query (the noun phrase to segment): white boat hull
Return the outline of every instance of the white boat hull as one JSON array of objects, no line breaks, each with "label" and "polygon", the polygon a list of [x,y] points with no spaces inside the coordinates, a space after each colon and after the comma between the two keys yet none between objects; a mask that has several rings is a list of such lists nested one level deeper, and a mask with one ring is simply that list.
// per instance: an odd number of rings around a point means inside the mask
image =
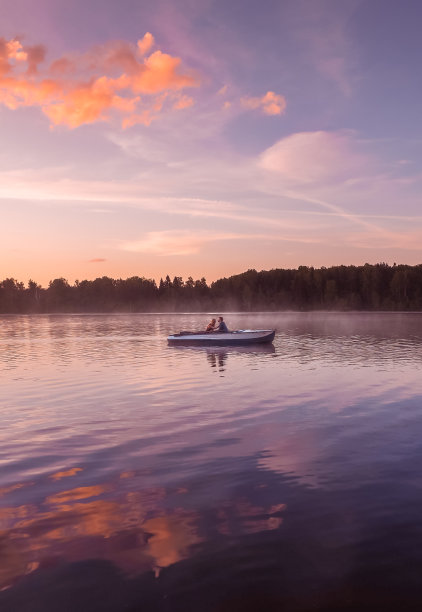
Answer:
[{"label": "white boat hull", "polygon": [[199,333],[182,332],[168,336],[167,340],[169,344],[191,344],[214,345],[240,345],[249,344],[268,343],[273,341],[275,334],[275,330],[238,330],[231,332],[213,332],[207,333],[203,332]]}]

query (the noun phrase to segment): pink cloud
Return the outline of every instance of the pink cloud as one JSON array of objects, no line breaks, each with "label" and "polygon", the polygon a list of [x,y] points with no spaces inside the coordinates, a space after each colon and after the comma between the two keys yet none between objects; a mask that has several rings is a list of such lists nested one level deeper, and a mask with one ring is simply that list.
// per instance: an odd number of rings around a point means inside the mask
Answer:
[{"label": "pink cloud", "polygon": [[46,51],[42,45],[26,47],[17,38],[9,41],[0,38],[0,102],[11,109],[27,106],[38,106],[50,120],[52,125],[64,125],[70,128],[99,121],[110,121],[116,113],[120,115],[123,127],[128,127],[137,123],[148,124],[166,110],[187,108],[193,104],[192,98],[180,94],[185,88],[199,87],[199,80],[197,76],[183,68],[181,59],[157,50],[148,56],[139,58],[140,54],[146,54],[155,42],[153,36],[148,32],[136,46],[123,41],[96,47],[80,57],[62,57],[54,61],[43,71],[38,67],[44,62]]},{"label": "pink cloud", "polygon": [[101,263],[107,261],[105,258],[95,258],[88,260],[88,263]]},{"label": "pink cloud", "polygon": [[137,44],[139,51],[142,55],[144,55],[151,49],[155,42],[153,35],[149,32],[147,32],[142,39],[138,40]]},{"label": "pink cloud", "polygon": [[185,95],[183,96],[182,96],[174,103],[173,107],[178,110],[180,110],[191,107],[194,103],[194,102],[193,98]]},{"label": "pink cloud", "polygon": [[48,71],[54,76],[62,76],[70,73],[75,72],[76,68],[75,64],[70,59],[66,58],[60,58],[60,59],[53,61]]},{"label": "pink cloud", "polygon": [[285,179],[294,183],[316,183],[349,180],[366,172],[371,163],[368,156],[360,150],[354,133],[349,130],[342,130],[335,132],[317,131],[296,133],[280,140],[261,154],[259,163],[262,168],[279,174]]},{"label": "pink cloud", "polygon": [[134,113],[123,119],[122,124],[123,129],[129,128],[135,125],[139,124],[143,125],[148,126],[150,125],[154,118],[149,110],[146,110],[141,113]]},{"label": "pink cloud", "polygon": [[204,243],[220,239],[225,236],[213,234],[192,235],[192,232],[183,231],[169,231],[158,231],[150,232],[141,240],[132,242],[128,242],[123,245],[121,249],[132,252],[142,252],[162,256],[191,255],[200,251],[201,247]]},{"label": "pink cloud", "polygon": [[5,51],[7,59],[15,59],[18,61],[25,61],[28,59],[28,55],[23,49],[21,43],[17,40],[12,40],[5,43]]},{"label": "pink cloud", "polygon": [[184,256],[193,255],[200,252],[205,245],[223,241],[261,240],[268,241],[284,241],[314,243],[316,239],[299,236],[287,236],[274,233],[263,234],[259,233],[212,232],[200,231],[194,233],[184,230],[164,230],[148,232],[142,239],[136,241],[129,241],[122,244],[120,248],[125,251],[139,253],[144,253],[159,256]]},{"label": "pink cloud", "polygon": [[25,52],[27,56],[27,61],[28,65],[27,74],[30,75],[36,74],[38,71],[38,65],[42,63],[45,59],[46,52],[46,48],[42,45],[36,45],[34,46],[30,46],[25,48]]},{"label": "pink cloud", "polygon": [[269,90],[266,94],[261,97],[245,97],[241,99],[241,103],[244,108],[254,110],[258,109],[268,115],[279,115],[284,113],[287,105],[284,96],[277,94]]}]

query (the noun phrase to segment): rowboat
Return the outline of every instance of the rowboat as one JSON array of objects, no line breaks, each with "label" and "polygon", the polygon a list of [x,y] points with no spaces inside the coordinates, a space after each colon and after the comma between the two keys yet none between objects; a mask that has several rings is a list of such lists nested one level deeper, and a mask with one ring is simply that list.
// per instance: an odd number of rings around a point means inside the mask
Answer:
[{"label": "rowboat", "polygon": [[228,332],[189,332],[183,331],[176,334],[169,335],[167,339],[169,344],[178,345],[190,345],[194,344],[222,346],[223,345],[235,345],[256,344],[269,343],[273,341],[275,336],[275,330],[251,330],[239,330]]}]

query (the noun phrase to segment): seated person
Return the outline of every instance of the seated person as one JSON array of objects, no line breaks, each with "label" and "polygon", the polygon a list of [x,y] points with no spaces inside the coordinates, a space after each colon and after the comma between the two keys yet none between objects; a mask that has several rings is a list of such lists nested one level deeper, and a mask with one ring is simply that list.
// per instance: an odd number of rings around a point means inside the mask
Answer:
[{"label": "seated person", "polygon": [[224,321],[222,316],[221,315],[218,319],[218,326],[213,330],[219,332],[223,332],[228,333],[229,331]]},{"label": "seated person", "polygon": [[206,333],[215,331],[215,328],[216,320],[214,317],[207,326],[206,329]]}]

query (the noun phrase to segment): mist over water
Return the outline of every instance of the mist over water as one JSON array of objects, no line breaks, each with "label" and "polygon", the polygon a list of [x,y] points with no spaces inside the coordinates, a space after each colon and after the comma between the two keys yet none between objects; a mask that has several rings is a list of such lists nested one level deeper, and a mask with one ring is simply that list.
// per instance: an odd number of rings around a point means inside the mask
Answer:
[{"label": "mist over water", "polygon": [[258,347],[168,347],[168,333],[204,328],[211,315],[199,314],[6,316],[0,322],[0,587],[0,609],[25,611],[92,610],[311,610],[421,608],[422,526],[420,515],[422,500],[422,375],[422,313],[223,313],[229,329],[276,328],[274,345]]}]

